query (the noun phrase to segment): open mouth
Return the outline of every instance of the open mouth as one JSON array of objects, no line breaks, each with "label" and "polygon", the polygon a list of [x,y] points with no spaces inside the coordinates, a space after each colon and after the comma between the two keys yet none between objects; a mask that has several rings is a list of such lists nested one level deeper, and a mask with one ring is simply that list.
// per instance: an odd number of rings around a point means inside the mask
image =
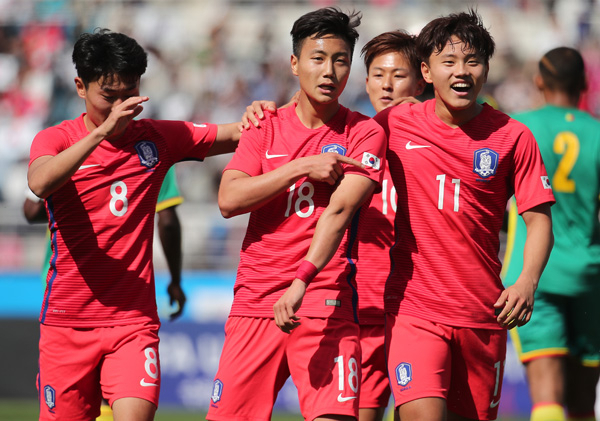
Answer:
[{"label": "open mouth", "polygon": [[451,87],[454,91],[462,93],[466,93],[467,92],[471,89],[472,85],[470,83],[464,82],[459,82],[451,85]]},{"label": "open mouth", "polygon": [[336,90],[334,85],[322,84],[324,85],[319,85],[319,88],[324,92],[330,93]]}]

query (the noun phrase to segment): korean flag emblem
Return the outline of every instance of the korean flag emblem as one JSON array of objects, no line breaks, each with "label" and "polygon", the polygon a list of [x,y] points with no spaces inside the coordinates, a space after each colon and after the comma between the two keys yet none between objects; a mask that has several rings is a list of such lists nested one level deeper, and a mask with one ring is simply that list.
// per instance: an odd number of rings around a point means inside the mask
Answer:
[{"label": "korean flag emblem", "polygon": [[361,163],[366,166],[372,167],[374,169],[379,171],[380,167],[381,162],[380,158],[370,153],[366,152],[363,153],[363,154]]},{"label": "korean flag emblem", "polygon": [[549,178],[548,176],[541,176],[541,178],[542,184],[544,189],[550,189],[552,188],[550,183]]}]

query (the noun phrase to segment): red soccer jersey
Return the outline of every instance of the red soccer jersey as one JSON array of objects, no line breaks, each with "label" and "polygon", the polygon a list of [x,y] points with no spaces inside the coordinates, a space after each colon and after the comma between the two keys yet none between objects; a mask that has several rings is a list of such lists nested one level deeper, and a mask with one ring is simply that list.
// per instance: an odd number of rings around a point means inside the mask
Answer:
[{"label": "red soccer jersey", "polygon": [[[231,315],[240,316],[273,317],[273,305],[287,289],[295,277],[296,270],[308,251],[318,219],[327,206],[334,187],[326,183],[304,178],[299,180],[286,191],[251,213],[246,235],[242,247],[234,293]],[[331,151],[351,157],[370,166],[363,169],[352,166],[344,166],[345,174],[359,174],[380,183],[385,157],[386,140],[382,129],[377,123],[365,116],[342,107],[328,123],[317,129],[306,128],[297,117],[294,106],[267,115],[260,128],[244,133],[233,158],[226,168],[239,170],[253,176],[269,172],[294,159]],[[348,228],[337,251],[331,260],[310,284],[302,303],[298,316],[342,318],[356,320],[356,294],[354,276],[354,262],[356,258],[356,241]]]},{"label": "red soccer jersey", "polygon": [[360,211],[358,229],[358,253],[356,278],[359,300],[359,323],[363,325],[383,325],[385,320],[384,315],[384,303],[383,299],[385,283],[389,274],[390,264],[389,250],[393,243],[394,233],[394,219],[396,214],[397,196],[389,171],[389,167],[386,160],[381,192],[373,194],[370,204],[363,206]]},{"label": "red soccer jersey", "polygon": [[384,297],[386,312],[405,314],[452,326],[499,329],[495,319],[493,305],[503,289],[499,275],[501,268],[499,257],[499,234],[508,199],[515,193],[521,212],[543,203],[553,203],[554,199],[535,139],[526,127],[486,104],[478,116],[458,128],[452,128],[443,123],[434,112],[435,99],[419,104],[405,104],[382,112],[375,117],[389,134],[388,159],[392,177],[398,193],[398,211],[396,217],[396,243],[392,249],[392,266]]},{"label": "red soccer jersey", "polygon": [[[42,323],[55,326],[92,327],[123,325],[158,320],[156,308],[152,253],[155,207],[164,176],[171,165],[184,159],[203,159],[214,141],[217,130],[216,125],[196,125],[184,122],[144,120],[133,120],[121,138],[113,142],[103,141],[84,162],[70,180],[46,200],[53,252],[40,319]],[[81,116],[40,132],[35,138],[31,147],[30,163],[43,155],[56,155],[89,134]]]}]

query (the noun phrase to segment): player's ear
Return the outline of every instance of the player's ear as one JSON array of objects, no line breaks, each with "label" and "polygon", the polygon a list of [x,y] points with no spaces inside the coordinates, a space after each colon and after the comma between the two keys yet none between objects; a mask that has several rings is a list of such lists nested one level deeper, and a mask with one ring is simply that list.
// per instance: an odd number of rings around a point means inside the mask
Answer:
[{"label": "player's ear", "polygon": [[298,58],[293,54],[292,53],[290,61],[291,63],[291,67],[292,71],[295,76],[298,76]]},{"label": "player's ear", "polygon": [[85,99],[86,95],[86,88],[84,83],[80,77],[75,77],[74,81],[75,83],[77,92],[79,97]]},{"label": "player's ear", "polygon": [[540,73],[536,73],[533,79],[534,84],[538,90],[542,91],[543,89],[544,91],[545,85],[543,79],[543,78]]},{"label": "player's ear", "polygon": [[428,65],[425,61],[422,61],[421,64],[421,71],[423,78],[424,79],[426,83],[432,83],[432,81],[430,73],[430,69]]}]

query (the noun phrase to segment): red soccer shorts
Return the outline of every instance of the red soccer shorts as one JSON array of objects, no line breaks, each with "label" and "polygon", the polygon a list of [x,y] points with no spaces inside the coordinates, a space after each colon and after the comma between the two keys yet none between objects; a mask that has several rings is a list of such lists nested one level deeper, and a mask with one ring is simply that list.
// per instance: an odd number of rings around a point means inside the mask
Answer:
[{"label": "red soccer shorts", "polygon": [[360,325],[360,341],[362,353],[362,382],[359,403],[359,408],[372,408],[387,407],[391,393],[389,381],[385,353],[385,325]]},{"label": "red soccer shorts", "polygon": [[217,421],[270,420],[273,406],[278,393],[290,375],[298,390],[301,411],[305,419],[310,421],[321,415],[332,414],[358,417],[358,393],[360,385],[360,352],[358,325],[349,321],[336,319],[300,318],[301,325],[288,334],[282,332],[271,318],[230,317],[225,326],[225,341],[213,388],[207,420]]},{"label": "red soccer shorts", "polygon": [[125,397],[132,397],[144,399],[158,405],[160,386],[160,374],[158,350],[158,323],[147,323],[134,325],[94,328],[71,328],[40,325],[40,349],[38,383],[38,389],[40,400],[40,420],[90,420],[99,416],[101,400],[104,395],[111,405],[115,400]]},{"label": "red soccer shorts", "polygon": [[396,407],[417,399],[429,397],[438,397],[446,400],[448,410],[454,413],[471,419],[496,420],[501,391],[506,351],[506,330],[477,329],[453,327],[426,321],[412,316],[386,314],[386,344],[388,348],[388,367],[391,385]]}]

